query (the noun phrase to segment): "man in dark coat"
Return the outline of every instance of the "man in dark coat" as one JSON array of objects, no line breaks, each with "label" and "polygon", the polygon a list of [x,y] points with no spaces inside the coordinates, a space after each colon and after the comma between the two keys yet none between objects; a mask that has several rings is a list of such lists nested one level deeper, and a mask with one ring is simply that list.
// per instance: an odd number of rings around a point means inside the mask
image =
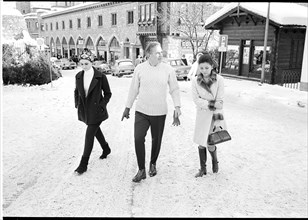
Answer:
[{"label": "man in dark coat", "polygon": [[[79,64],[84,69],[76,74],[76,87],[74,92],[75,102],[75,106],[78,110],[78,119],[86,124],[87,126],[84,149],[83,155],[79,167],[74,171],[81,174],[87,170],[87,166],[90,155],[93,147],[94,141],[94,137],[96,137],[102,148],[103,152],[100,158],[102,159],[106,158],[108,154],[110,154],[111,150],[99,126],[102,122],[108,118],[108,114],[106,106],[110,99],[112,94],[110,90],[109,84],[107,78],[105,74],[100,72],[93,67],[92,66],[93,57],[91,53],[87,51],[80,55],[80,59]],[[104,95],[101,94],[103,90]]]}]

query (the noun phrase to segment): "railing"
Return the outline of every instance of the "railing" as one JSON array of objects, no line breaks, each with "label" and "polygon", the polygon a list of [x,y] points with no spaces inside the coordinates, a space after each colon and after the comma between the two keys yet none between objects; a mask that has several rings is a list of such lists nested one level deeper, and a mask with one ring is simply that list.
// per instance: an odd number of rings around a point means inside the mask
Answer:
[{"label": "railing", "polygon": [[282,73],[282,86],[285,87],[289,88],[298,89],[300,88],[300,84],[301,72],[300,70],[283,70]]}]

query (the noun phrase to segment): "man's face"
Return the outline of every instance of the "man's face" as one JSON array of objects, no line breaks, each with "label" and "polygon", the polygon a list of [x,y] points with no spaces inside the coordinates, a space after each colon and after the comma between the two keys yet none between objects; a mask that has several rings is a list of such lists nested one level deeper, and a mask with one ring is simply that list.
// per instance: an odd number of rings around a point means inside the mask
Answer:
[{"label": "man's face", "polygon": [[158,45],[158,46],[153,47],[150,54],[149,59],[150,62],[154,64],[160,63],[162,60],[162,50],[161,46]]}]

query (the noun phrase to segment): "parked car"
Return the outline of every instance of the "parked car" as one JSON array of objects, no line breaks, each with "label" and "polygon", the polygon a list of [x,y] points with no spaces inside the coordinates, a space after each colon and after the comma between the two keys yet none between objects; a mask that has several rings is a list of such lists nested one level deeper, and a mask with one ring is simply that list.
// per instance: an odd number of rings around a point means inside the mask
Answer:
[{"label": "parked car", "polygon": [[52,61],[52,66],[57,69],[61,70],[62,68],[62,64],[61,60],[55,59],[57,60]]},{"label": "parked car", "polygon": [[111,69],[110,65],[106,63],[106,61],[101,60],[99,61],[94,61],[93,63],[93,67],[94,67],[98,70],[106,74],[111,74]]},{"label": "parked car", "polygon": [[191,67],[192,66],[186,66],[182,60],[180,59],[182,58],[169,58],[167,61],[167,63],[171,65],[175,70],[177,79],[182,79],[187,80],[187,76]]},{"label": "parked car", "polygon": [[135,66],[134,65],[131,59],[118,59],[120,60],[116,60],[113,66],[111,66],[112,75],[120,77],[124,75],[128,75],[133,74]]},{"label": "parked car", "polygon": [[62,63],[62,69],[73,69],[77,68],[77,64],[73,61],[66,58],[61,58],[60,60]]}]

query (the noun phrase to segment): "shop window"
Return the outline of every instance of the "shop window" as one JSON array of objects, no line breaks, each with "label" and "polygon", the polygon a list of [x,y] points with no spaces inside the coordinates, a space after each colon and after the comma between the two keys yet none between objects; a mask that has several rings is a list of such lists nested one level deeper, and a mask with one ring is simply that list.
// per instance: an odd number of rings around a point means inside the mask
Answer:
[{"label": "shop window", "polygon": [[226,53],[225,51],[225,60],[223,68],[222,66],[222,71],[225,73],[233,74],[237,75],[238,74],[239,64],[239,46],[237,45],[228,45],[228,49]]},{"label": "shop window", "polygon": [[[264,46],[255,46],[253,52],[251,70],[249,71],[253,74],[258,74],[253,76],[257,77],[261,76],[262,70],[262,66],[264,51]],[[266,50],[265,64],[264,68],[265,72],[269,72],[270,68],[270,61],[271,47],[267,47]]]}]

